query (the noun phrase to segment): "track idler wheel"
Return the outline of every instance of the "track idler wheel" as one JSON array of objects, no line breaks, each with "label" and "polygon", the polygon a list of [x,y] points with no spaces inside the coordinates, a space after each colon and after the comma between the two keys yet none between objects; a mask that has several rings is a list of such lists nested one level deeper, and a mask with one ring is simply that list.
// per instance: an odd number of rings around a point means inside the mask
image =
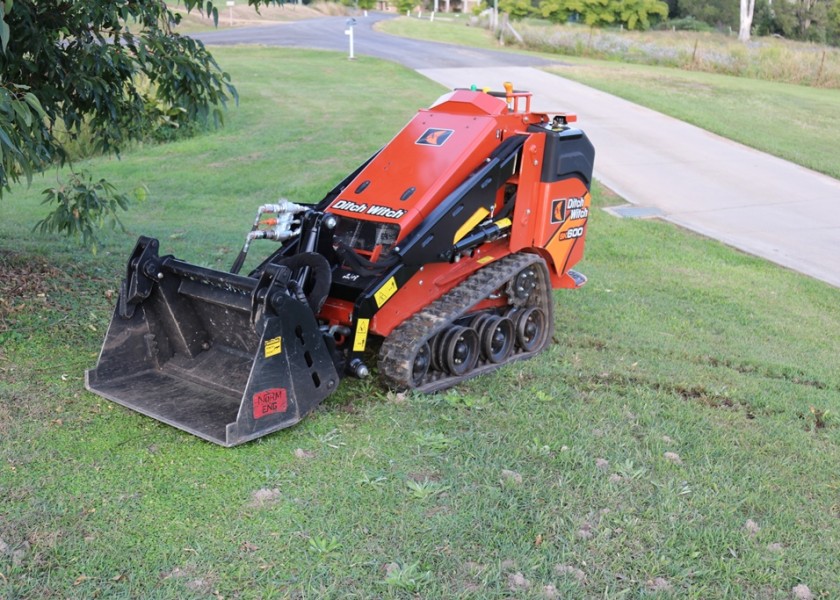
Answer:
[{"label": "track idler wheel", "polygon": [[[512,283],[512,295],[516,300],[521,301],[527,300],[537,285],[538,277],[535,270],[532,266],[523,270],[517,274]],[[514,302],[518,304],[515,300]]]},{"label": "track idler wheel", "polygon": [[428,341],[420,347],[412,362],[411,375],[411,381],[412,387],[418,386],[429,371],[432,361],[432,353]]},{"label": "track idler wheel", "polygon": [[548,324],[545,312],[540,307],[532,307],[524,310],[515,312],[512,316],[515,320],[516,341],[518,346],[525,352],[533,352],[539,349],[544,345],[548,331]]},{"label": "track idler wheel", "polygon": [[472,328],[455,325],[450,327],[436,337],[434,353],[434,361],[435,366],[457,377],[463,376],[470,372],[476,365],[479,355],[479,341],[477,333]]},{"label": "track idler wheel", "polygon": [[509,318],[492,314],[484,313],[473,318],[471,325],[476,330],[479,340],[479,346],[483,357],[493,363],[501,363],[508,359],[513,351],[515,340],[514,322]]}]

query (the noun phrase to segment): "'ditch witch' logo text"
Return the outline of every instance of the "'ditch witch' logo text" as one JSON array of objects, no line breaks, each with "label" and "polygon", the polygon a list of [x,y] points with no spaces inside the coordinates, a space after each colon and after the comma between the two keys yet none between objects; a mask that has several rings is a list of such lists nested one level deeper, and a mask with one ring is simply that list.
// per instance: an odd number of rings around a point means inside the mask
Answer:
[{"label": "'ditch witch' logo text", "polygon": [[561,224],[567,220],[579,220],[588,218],[589,209],[585,205],[585,198],[580,197],[553,200],[552,204],[551,224]]}]

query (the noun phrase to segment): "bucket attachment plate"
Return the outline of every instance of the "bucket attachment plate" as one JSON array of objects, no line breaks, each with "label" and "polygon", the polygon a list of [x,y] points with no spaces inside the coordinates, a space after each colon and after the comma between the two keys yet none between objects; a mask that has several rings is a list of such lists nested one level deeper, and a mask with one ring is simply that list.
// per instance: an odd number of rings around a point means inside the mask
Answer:
[{"label": "bucket attachment plate", "polygon": [[[129,316],[119,309],[125,302],[118,303],[95,368],[86,372],[86,387],[105,398],[220,445],[234,446],[297,423],[337,388],[339,376],[320,328],[308,306],[272,285],[266,286],[264,281],[193,267],[170,257],[158,258],[154,251],[155,280],[146,298],[135,301],[136,306]],[[269,292],[256,302],[258,288]]]}]

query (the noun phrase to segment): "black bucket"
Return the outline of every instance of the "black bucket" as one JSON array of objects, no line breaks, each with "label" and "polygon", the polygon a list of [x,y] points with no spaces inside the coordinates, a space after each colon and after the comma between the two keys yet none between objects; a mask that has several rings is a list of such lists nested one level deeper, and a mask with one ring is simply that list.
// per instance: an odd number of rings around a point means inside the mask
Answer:
[{"label": "black bucket", "polygon": [[[120,300],[109,327],[96,367],[86,372],[86,388],[110,400],[222,446],[234,446],[296,424],[336,389],[340,378],[323,335],[309,306],[289,295],[270,279],[278,274],[257,279],[196,267],[169,257],[157,258],[157,241],[142,237],[129,262],[129,273],[120,293]],[[138,284],[146,290],[137,295]]]}]

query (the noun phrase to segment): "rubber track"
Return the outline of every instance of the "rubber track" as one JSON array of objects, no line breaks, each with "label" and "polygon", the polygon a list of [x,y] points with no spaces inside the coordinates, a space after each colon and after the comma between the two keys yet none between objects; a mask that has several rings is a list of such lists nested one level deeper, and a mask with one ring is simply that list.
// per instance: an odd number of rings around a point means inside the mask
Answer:
[{"label": "rubber track", "polygon": [[[403,390],[414,389],[423,392],[433,392],[448,388],[478,375],[489,372],[511,362],[528,358],[542,351],[553,337],[553,297],[547,268],[543,259],[536,254],[516,253],[503,258],[479,270],[449,292],[402,323],[382,342],[378,362],[380,374],[390,387]],[[517,348],[508,360],[502,363],[492,363],[480,358],[476,368],[462,376],[453,376],[444,372],[431,370],[417,387],[411,385],[411,370],[415,356],[424,343],[468,312],[475,305],[506,286],[519,272],[532,265],[537,265],[537,285],[526,299],[509,303],[520,308],[538,307],[543,309],[546,316],[547,330],[544,343],[529,353]]]}]

